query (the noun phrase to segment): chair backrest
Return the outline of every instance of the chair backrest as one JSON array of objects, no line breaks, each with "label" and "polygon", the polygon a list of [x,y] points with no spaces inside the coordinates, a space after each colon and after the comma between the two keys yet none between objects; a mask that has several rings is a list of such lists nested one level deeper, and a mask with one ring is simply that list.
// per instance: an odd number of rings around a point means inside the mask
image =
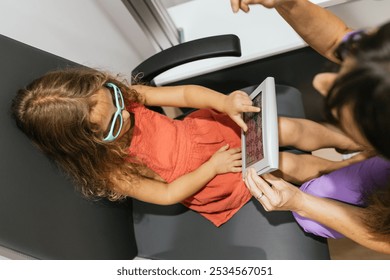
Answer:
[{"label": "chair backrest", "polygon": [[235,35],[231,34],[220,35],[189,41],[164,50],[149,58],[144,61],[132,70],[132,83],[149,83],[157,76],[167,70],[186,63],[203,59],[224,56],[234,56],[238,57],[241,56],[241,47],[239,38]]},{"label": "chair backrest", "polygon": [[94,202],[84,199],[75,191],[72,183],[36,149],[16,126],[9,113],[11,101],[17,90],[23,87],[34,79],[51,70],[77,65],[72,62],[0,35],[0,52],[1,56],[0,71],[0,125],[1,129],[0,140],[0,245],[13,250],[38,259],[131,259],[136,256],[137,250],[134,237],[131,210],[131,200],[120,204],[106,201]]}]

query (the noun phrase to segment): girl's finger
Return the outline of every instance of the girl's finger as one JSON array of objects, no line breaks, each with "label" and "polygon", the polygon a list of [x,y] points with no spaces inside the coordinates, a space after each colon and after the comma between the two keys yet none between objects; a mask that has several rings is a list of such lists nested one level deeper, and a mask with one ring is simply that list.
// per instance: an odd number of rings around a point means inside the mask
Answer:
[{"label": "girl's finger", "polygon": [[246,132],[248,128],[247,126],[241,117],[242,116],[237,116],[233,118],[232,118],[236,123],[238,125],[245,131],[243,132]]},{"label": "girl's finger", "polygon": [[241,152],[241,148],[233,148],[229,150],[233,156],[234,153],[235,154],[240,154]]},{"label": "girl's finger", "polygon": [[241,153],[237,153],[232,156],[233,160],[241,160],[242,158]]},{"label": "girl's finger", "polygon": [[229,148],[229,144],[227,144],[218,149],[218,152],[222,152],[228,150]]},{"label": "girl's finger", "polygon": [[235,166],[237,167],[232,167],[231,170],[231,172],[237,173],[242,171],[242,168],[240,167]]},{"label": "girl's finger", "polygon": [[243,111],[246,112],[259,112],[262,110],[258,107],[249,105],[249,106],[247,105],[245,106],[243,106]]}]

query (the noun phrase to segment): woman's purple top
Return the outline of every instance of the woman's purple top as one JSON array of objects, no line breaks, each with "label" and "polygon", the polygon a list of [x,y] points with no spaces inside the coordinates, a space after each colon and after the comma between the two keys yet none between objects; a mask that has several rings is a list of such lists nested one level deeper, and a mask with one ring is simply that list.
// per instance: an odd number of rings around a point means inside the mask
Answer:
[{"label": "woman's purple top", "polygon": [[[303,192],[319,197],[329,198],[355,205],[364,206],[363,195],[367,193],[379,188],[384,187],[388,184],[390,176],[390,162],[380,157],[373,157],[363,161],[337,170],[333,172],[311,180],[303,184],[300,188]],[[293,212],[295,219],[305,231],[320,236],[328,238],[341,238],[345,236],[315,221],[303,217]]]}]

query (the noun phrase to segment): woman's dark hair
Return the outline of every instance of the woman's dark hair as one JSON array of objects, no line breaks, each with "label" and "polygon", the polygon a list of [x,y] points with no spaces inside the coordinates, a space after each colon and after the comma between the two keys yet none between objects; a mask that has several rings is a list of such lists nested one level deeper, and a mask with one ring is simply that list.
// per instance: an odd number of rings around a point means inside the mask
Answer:
[{"label": "woman's dark hair", "polygon": [[[345,106],[350,106],[355,123],[362,134],[375,149],[378,153],[388,159],[390,159],[390,21],[380,27],[377,31],[362,37],[359,41],[354,43],[353,47],[349,50],[348,54],[353,60],[352,68],[347,72],[338,77],[325,99],[325,113],[328,120],[334,123],[339,123],[342,110]],[[390,237],[390,181],[385,187],[366,197],[367,206],[363,220],[372,232],[379,233],[388,238]],[[332,114],[332,110],[336,112],[336,117]]]},{"label": "woman's dark hair", "polygon": [[351,106],[353,117],[360,131],[375,149],[379,153],[390,160],[390,133],[388,133],[390,126],[390,22],[378,28],[377,32],[364,36],[354,48],[349,51],[354,60],[352,69],[338,78],[329,92],[325,100],[325,113],[328,120],[332,122],[338,122],[332,114],[332,110],[336,111],[339,117],[342,109],[345,105]]}]

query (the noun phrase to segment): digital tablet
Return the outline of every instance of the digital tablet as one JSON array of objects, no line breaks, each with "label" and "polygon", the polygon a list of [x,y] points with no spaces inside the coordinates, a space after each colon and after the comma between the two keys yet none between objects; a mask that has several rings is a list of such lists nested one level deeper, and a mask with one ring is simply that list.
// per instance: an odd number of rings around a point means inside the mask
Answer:
[{"label": "digital tablet", "polygon": [[243,113],[243,119],[248,127],[247,133],[242,130],[241,134],[242,150],[242,169],[243,175],[247,168],[254,168],[259,175],[273,171],[278,169],[279,159],[278,125],[275,86],[274,77],[267,77],[249,96],[253,102],[253,106],[259,107],[261,110],[257,113]]}]

